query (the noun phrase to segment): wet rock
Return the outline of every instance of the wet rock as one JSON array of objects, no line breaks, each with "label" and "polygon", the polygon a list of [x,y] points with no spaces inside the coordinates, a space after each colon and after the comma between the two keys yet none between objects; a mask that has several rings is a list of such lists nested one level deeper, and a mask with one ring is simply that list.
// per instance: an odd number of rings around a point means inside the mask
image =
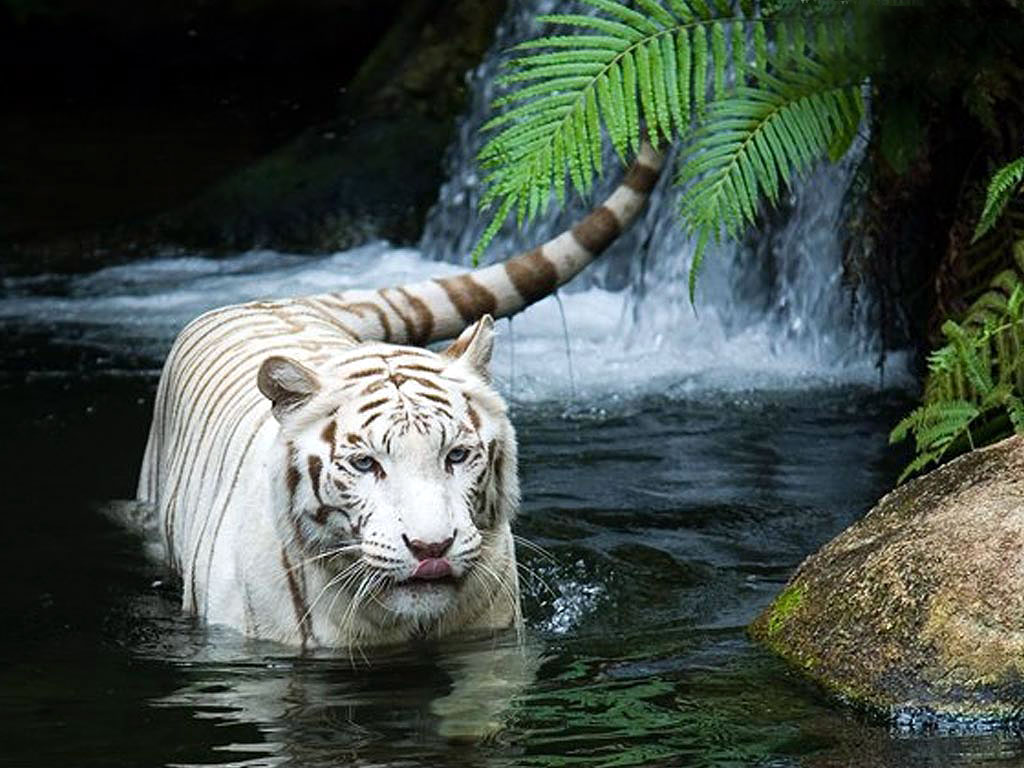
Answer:
[{"label": "wet rock", "polygon": [[902,723],[940,729],[943,722],[988,724],[1019,720],[1024,714],[1024,437],[1018,436],[968,454],[889,493],[862,519],[805,561],[776,600],[751,626],[751,635],[839,697]]}]

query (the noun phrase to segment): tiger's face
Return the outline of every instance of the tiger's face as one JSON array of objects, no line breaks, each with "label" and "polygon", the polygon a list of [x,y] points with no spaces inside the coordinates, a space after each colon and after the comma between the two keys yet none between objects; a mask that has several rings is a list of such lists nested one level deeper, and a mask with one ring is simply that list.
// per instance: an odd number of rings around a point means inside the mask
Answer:
[{"label": "tiger's face", "polygon": [[359,346],[326,371],[313,372],[293,360],[270,358],[260,370],[260,389],[271,399],[282,430],[286,532],[306,555],[306,560],[330,572],[332,585],[350,595],[347,605],[381,621],[425,621],[437,619],[462,601],[479,600],[479,594],[500,592],[502,577],[491,562],[499,533],[507,530],[518,501],[515,438],[503,401],[486,382],[493,337],[492,322],[486,317],[441,355],[417,348],[377,344]]}]

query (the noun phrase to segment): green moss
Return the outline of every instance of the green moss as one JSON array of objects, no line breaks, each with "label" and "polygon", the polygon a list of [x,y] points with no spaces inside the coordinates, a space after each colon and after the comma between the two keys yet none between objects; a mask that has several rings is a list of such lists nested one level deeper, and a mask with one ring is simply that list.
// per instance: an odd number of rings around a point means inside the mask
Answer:
[{"label": "green moss", "polygon": [[767,626],[767,634],[769,638],[773,637],[781,628],[783,624],[794,611],[802,604],[805,594],[805,589],[803,585],[789,585],[778,597],[772,607]]}]

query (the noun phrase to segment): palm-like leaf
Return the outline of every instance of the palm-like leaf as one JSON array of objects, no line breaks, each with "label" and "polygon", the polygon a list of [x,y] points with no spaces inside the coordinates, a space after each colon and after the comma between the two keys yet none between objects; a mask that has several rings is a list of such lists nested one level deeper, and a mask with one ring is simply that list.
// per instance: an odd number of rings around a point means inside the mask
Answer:
[{"label": "palm-like leaf", "polygon": [[690,273],[690,290],[692,299],[696,276],[708,241],[719,237],[722,230],[732,238],[755,220],[761,195],[775,203],[782,183],[788,184],[793,176],[806,171],[813,162],[839,147],[845,151],[854,137],[864,112],[859,85],[840,81],[838,69],[807,60],[800,71],[780,70],[777,75],[759,74],[755,86],[738,86],[729,98],[714,102],[705,121],[695,134],[687,159],[678,172],[678,181],[685,189],[681,206],[684,223],[697,238],[697,247]]},{"label": "palm-like leaf", "polygon": [[515,210],[520,223],[546,210],[552,190],[562,201],[566,176],[578,194],[588,195],[595,178],[603,173],[602,148],[605,134],[622,160],[638,149],[642,135],[658,144],[688,133],[695,116],[703,116],[709,94],[723,96],[728,82],[727,67],[749,61],[751,67],[764,66],[765,32],[752,4],[706,3],[701,0],[637,0],[638,11],[617,0],[580,0],[596,9],[596,15],[552,14],[539,17],[541,21],[581,31],[582,35],[552,35],[518,45],[499,84],[509,89],[491,105],[503,111],[482,127],[492,134],[479,153],[478,161],[485,170],[483,205],[497,205],[497,213],[475,249],[475,256],[482,252],[510,211]]},{"label": "palm-like leaf", "polygon": [[[690,0],[579,0],[595,9],[595,15],[549,14],[539,19],[581,32],[548,36],[518,45],[499,83],[508,90],[492,104],[503,111],[482,127],[491,135],[477,157],[485,172],[483,206],[496,206],[496,213],[473,253],[476,259],[513,209],[520,223],[545,211],[552,194],[564,201],[566,178],[578,194],[586,195],[603,171],[602,148],[606,136],[622,161],[638,149],[642,136],[658,144],[690,136],[694,122],[708,124],[696,137],[691,161],[685,164],[678,180],[690,189],[683,210],[686,226],[699,235],[700,253],[710,236],[723,229],[731,236],[753,220],[760,195],[777,200],[780,186],[826,152],[834,157],[847,147],[863,112],[858,89],[828,76],[835,71],[816,63],[817,53],[837,53],[849,31],[844,15],[821,16],[812,30],[803,14],[762,18],[753,2]],[[769,62],[770,40],[775,34],[780,55]]]},{"label": "palm-like leaf", "polygon": [[[902,420],[891,432],[890,442],[900,442],[913,433],[917,456],[904,470],[899,480],[964,450],[995,441],[1014,431],[1024,434],[1024,278],[1024,249],[1021,248],[1019,270],[1007,270],[992,280],[990,289],[975,302],[962,322],[947,321],[942,328],[949,342],[931,354],[923,404]],[[987,425],[980,431],[979,424]]]}]

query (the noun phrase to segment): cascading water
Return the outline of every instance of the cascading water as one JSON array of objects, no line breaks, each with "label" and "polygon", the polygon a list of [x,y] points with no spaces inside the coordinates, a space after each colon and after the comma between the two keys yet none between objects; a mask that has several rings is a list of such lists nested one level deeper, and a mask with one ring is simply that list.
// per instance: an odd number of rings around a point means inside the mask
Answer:
[{"label": "cascading water", "polygon": [[[604,290],[617,293],[618,305],[602,307],[614,316],[614,329],[601,342],[600,363],[593,372],[598,378],[607,363],[627,370],[641,363],[646,375],[671,374],[692,384],[739,385],[750,378],[805,377],[872,383],[878,380],[877,362],[885,352],[873,298],[863,286],[854,291],[842,287],[842,216],[846,194],[865,146],[861,137],[838,166],[822,167],[796,186],[772,220],[755,239],[709,248],[692,305],[688,296],[688,277],[695,245],[678,224],[679,192],[671,188],[670,171],[665,173],[642,218],[591,268],[566,289],[575,294]],[[499,31],[494,50],[469,77],[473,99],[447,158],[447,181],[442,188],[420,244],[423,254],[446,261],[457,261],[472,250],[488,221],[477,213],[482,187],[475,162],[504,50],[519,40],[537,35],[535,15],[553,10],[554,3],[542,0],[515,2]],[[488,252],[491,261],[549,238],[585,213],[591,201],[578,201],[557,214],[531,224],[519,232],[508,221]],[[889,360],[889,372],[905,381],[906,365],[901,356]],[[617,175],[613,172],[593,197],[600,200]],[[609,149],[605,155],[605,168],[615,168],[619,161]]]},{"label": "cascading water", "polygon": [[[570,396],[570,364],[574,367],[576,390],[582,400],[655,391],[684,394],[694,391],[834,383],[876,384],[875,362],[882,350],[871,298],[861,288],[856,303],[841,285],[840,225],[842,203],[862,146],[857,146],[841,165],[820,169],[797,186],[771,224],[742,244],[710,248],[692,306],[687,295],[687,276],[694,248],[677,223],[677,197],[666,172],[643,217],[598,261],[562,293],[572,359],[567,361],[559,308],[554,300],[545,300],[515,319],[515,352],[505,323],[495,362],[498,383],[508,389],[515,354],[514,398],[563,400]],[[5,281],[0,307],[0,322],[9,327],[42,327],[48,337],[102,349],[101,366],[158,364],[177,330],[192,317],[209,307],[243,300],[400,283],[460,271],[487,220],[476,212],[481,189],[474,162],[503,50],[536,32],[533,17],[556,6],[551,0],[512,2],[487,58],[468,76],[472,100],[447,157],[448,174],[418,249],[395,248],[382,241],[321,258],[261,251],[224,259],[174,257],[107,269],[85,277],[46,276]],[[518,231],[508,223],[488,251],[490,261],[531,246],[568,227],[593,201],[578,201]],[[616,159],[610,154],[605,165],[612,170],[594,195],[597,200],[617,182]],[[906,367],[890,358],[888,382]]]}]

